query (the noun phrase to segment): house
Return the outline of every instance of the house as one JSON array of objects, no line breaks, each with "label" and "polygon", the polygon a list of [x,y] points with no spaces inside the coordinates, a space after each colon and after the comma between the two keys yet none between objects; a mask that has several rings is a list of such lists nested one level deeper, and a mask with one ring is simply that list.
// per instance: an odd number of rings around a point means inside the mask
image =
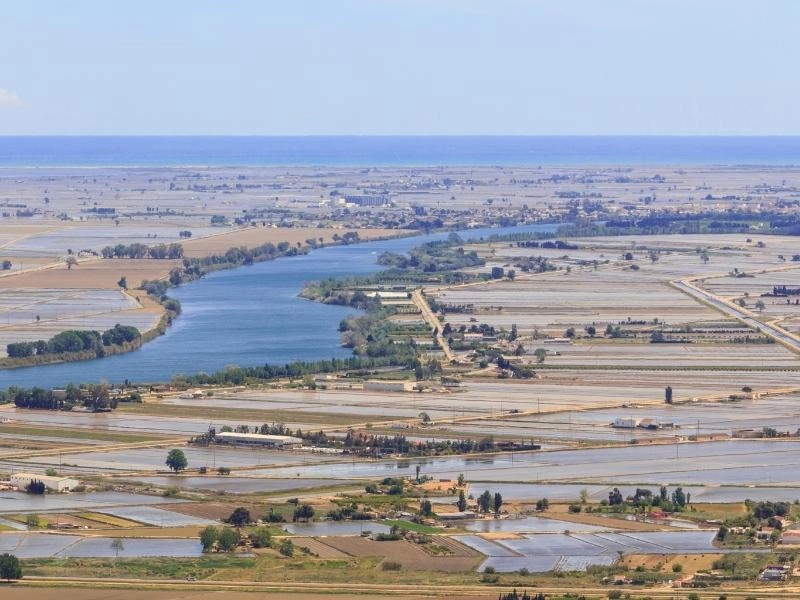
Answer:
[{"label": "house", "polygon": [[59,492],[68,492],[81,484],[78,480],[66,477],[53,476],[32,474],[28,473],[17,473],[11,475],[10,481],[11,485],[23,491],[33,481],[40,481],[45,484],[46,488],[52,490]]}]

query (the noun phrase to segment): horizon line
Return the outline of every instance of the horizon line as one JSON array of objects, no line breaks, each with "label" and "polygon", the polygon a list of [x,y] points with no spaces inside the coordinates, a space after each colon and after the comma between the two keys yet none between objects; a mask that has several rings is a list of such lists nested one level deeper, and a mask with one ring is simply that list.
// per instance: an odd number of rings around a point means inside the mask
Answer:
[{"label": "horizon line", "polygon": [[473,134],[469,133],[461,134],[231,134],[209,133],[184,134],[152,133],[139,134],[117,133],[100,134],[96,133],[44,134],[6,134],[0,133],[0,138],[72,138],[85,137],[108,138],[263,138],[800,138],[800,133],[794,134],[635,134],[628,133],[618,134],[609,133],[591,134],[574,133],[568,134]]}]

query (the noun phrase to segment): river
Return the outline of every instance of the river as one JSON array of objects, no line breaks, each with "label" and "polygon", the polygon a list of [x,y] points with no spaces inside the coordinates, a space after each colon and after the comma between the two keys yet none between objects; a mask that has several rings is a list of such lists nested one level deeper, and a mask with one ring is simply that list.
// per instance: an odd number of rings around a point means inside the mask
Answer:
[{"label": "river", "polygon": [[[311,302],[298,296],[305,283],[316,280],[374,273],[383,268],[376,263],[377,256],[385,251],[404,252],[424,242],[447,238],[447,232],[419,236],[321,248],[305,255],[283,258],[210,274],[199,280],[172,290],[170,295],[181,300],[183,312],[166,334],[146,344],[137,351],[96,360],[0,370],[0,389],[13,385],[21,386],[64,387],[68,382],[87,383],[105,380],[115,384],[123,381],[146,382],[170,381],[174,375],[218,371],[229,365],[250,366],[268,363],[281,364],[298,360],[315,360],[350,356],[350,350],[340,347],[338,325],[341,319],[356,312],[351,308]],[[538,224],[500,229],[474,229],[457,232],[465,239],[518,232],[555,231],[556,224]]]}]

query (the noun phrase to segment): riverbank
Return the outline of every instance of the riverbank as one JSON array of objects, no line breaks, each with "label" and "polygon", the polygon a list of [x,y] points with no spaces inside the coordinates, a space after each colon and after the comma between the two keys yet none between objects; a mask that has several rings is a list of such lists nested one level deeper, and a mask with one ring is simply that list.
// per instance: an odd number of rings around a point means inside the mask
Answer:
[{"label": "riverbank", "polygon": [[[342,245],[402,237],[405,231],[377,229],[361,230],[328,230],[314,238],[305,238],[305,244],[298,240],[309,234],[309,229],[248,228],[219,234],[187,242],[189,256],[182,260],[132,259],[104,259],[92,257],[77,262],[68,269],[40,268],[8,275],[4,284],[18,284],[14,289],[23,289],[26,284],[39,290],[68,277],[71,284],[77,273],[81,284],[119,292],[137,307],[130,310],[159,316],[155,325],[147,329],[133,342],[104,348],[102,356],[87,351],[0,358],[0,369],[36,366],[92,360],[134,351],[165,333],[180,313],[180,304],[166,295],[166,290],[198,279],[210,273],[285,257],[302,255],[327,245]],[[130,291],[119,288],[120,280],[115,280],[121,267],[152,278],[142,280],[142,286]],[[246,246],[228,246],[223,254],[213,254],[213,250],[223,248],[225,244],[236,242],[254,242],[287,237],[275,243],[268,241],[253,248]],[[87,323],[85,330],[94,330],[93,323]],[[321,233],[320,229],[314,228],[314,234]],[[41,322],[37,315],[36,324]]]}]

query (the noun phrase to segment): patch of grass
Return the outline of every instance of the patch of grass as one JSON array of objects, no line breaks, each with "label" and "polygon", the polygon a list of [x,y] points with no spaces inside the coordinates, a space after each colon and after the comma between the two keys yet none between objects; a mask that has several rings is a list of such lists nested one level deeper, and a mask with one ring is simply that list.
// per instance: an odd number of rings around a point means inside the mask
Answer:
[{"label": "patch of grass", "polygon": [[208,578],[219,572],[229,569],[251,569],[255,564],[255,559],[237,557],[226,555],[212,555],[193,559],[176,559],[164,560],[160,558],[122,559],[26,559],[21,561],[24,573],[30,576],[61,577],[69,576],[98,578],[123,577],[161,579],[183,579],[191,575],[201,579]]}]

